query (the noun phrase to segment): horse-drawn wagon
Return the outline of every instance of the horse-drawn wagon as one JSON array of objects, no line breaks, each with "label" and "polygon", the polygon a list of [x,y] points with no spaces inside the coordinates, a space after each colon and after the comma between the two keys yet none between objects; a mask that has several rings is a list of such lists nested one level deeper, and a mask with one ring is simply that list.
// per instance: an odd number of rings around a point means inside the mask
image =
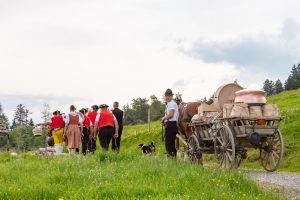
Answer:
[{"label": "horse-drawn wagon", "polygon": [[[189,158],[193,162],[197,162],[202,158],[202,153],[207,154],[215,154],[216,160],[219,167],[223,167],[229,169],[238,168],[243,160],[247,158],[247,152],[249,148],[259,149],[261,163],[265,170],[272,172],[277,170],[283,158],[284,150],[283,138],[279,129],[279,125],[283,118],[279,115],[277,106],[273,104],[267,104],[264,91],[255,90],[244,90],[241,86],[236,83],[231,83],[220,87],[214,95],[214,102],[211,106],[204,103],[195,104],[197,111],[191,112],[188,103],[181,107],[180,124],[180,132],[185,134],[178,134],[177,137],[185,143],[185,151]],[[185,115],[192,115],[189,122],[183,120]],[[183,123],[186,125],[184,129]]]}]

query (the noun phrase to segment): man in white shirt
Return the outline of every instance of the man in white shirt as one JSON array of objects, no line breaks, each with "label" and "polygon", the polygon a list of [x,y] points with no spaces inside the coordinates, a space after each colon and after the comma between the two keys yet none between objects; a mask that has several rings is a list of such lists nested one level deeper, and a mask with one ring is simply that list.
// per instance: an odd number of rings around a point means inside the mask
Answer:
[{"label": "man in white shirt", "polygon": [[166,106],[166,114],[164,118],[163,116],[162,123],[164,124],[165,128],[165,147],[168,154],[169,155],[167,156],[176,157],[177,153],[177,151],[175,145],[176,134],[178,133],[178,129],[177,124],[179,113],[178,105],[176,103],[173,99],[173,93],[171,89],[167,89],[165,93],[165,97],[167,105]]}]

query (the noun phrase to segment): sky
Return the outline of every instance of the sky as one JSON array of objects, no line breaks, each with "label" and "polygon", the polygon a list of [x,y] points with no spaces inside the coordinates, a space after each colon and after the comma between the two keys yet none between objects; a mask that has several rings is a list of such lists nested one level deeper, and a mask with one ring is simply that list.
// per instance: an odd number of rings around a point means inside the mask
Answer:
[{"label": "sky", "polygon": [[32,112],[31,117],[39,123],[44,103],[50,104],[51,110],[59,109],[67,113],[69,105],[74,104],[78,108],[105,103],[112,105],[112,101],[119,101],[121,105],[130,104],[132,99],[140,97],[147,98],[153,94],[160,98],[168,87],[183,94],[183,101],[193,101],[213,94],[220,85],[237,80],[245,88],[261,89],[264,79],[286,79],[293,64],[300,62],[300,14],[298,10],[300,2],[296,0],[247,0],[243,1],[235,0],[222,1],[218,0],[112,0],[53,0],[49,1],[41,0],[0,0],[0,102],[6,114],[12,119],[16,105],[22,103]]}]

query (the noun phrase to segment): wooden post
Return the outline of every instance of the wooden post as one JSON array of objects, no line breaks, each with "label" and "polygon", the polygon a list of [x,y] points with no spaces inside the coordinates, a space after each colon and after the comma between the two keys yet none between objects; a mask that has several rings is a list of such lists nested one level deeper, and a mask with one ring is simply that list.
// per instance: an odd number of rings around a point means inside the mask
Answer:
[{"label": "wooden post", "polygon": [[10,149],[10,141],[9,132],[7,135],[7,150],[9,153]]},{"label": "wooden post", "polygon": [[150,108],[148,110],[148,132],[150,132],[150,127],[151,129],[150,125],[151,121],[151,117]]}]

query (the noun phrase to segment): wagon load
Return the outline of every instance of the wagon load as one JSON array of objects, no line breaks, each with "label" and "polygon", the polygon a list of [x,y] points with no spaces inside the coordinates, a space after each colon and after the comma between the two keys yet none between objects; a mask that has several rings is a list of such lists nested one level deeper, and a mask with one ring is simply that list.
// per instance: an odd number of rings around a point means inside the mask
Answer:
[{"label": "wagon load", "polygon": [[276,118],[279,118],[279,111],[278,107],[274,104],[268,104],[266,98],[266,94],[264,91],[260,90],[256,90],[242,89],[243,90],[236,91],[234,95],[235,96],[234,101],[235,102],[224,104],[223,107],[223,117],[226,118],[232,118],[253,119]]},{"label": "wagon load", "polygon": [[194,142],[188,144],[192,147],[187,149],[190,156],[198,153],[195,151],[200,149],[202,153],[214,154],[219,167],[224,167],[228,169],[239,167],[243,160],[247,158],[247,151],[251,148],[258,149],[260,153],[260,160],[262,165],[266,171],[272,172],[277,170],[283,158],[284,152],[284,144],[279,125],[282,120],[278,107],[274,104],[268,104],[265,92],[261,90],[253,90],[245,89],[235,82],[221,86],[214,95],[214,103],[210,105],[203,103],[198,107],[198,114],[195,115],[189,125],[193,134],[188,140]]},{"label": "wagon load", "polygon": [[202,103],[198,108],[198,114],[194,115],[192,119],[193,122],[201,122],[209,124],[210,123],[216,118],[220,116],[220,113],[219,113],[217,108],[213,105],[209,105],[205,103]]}]

